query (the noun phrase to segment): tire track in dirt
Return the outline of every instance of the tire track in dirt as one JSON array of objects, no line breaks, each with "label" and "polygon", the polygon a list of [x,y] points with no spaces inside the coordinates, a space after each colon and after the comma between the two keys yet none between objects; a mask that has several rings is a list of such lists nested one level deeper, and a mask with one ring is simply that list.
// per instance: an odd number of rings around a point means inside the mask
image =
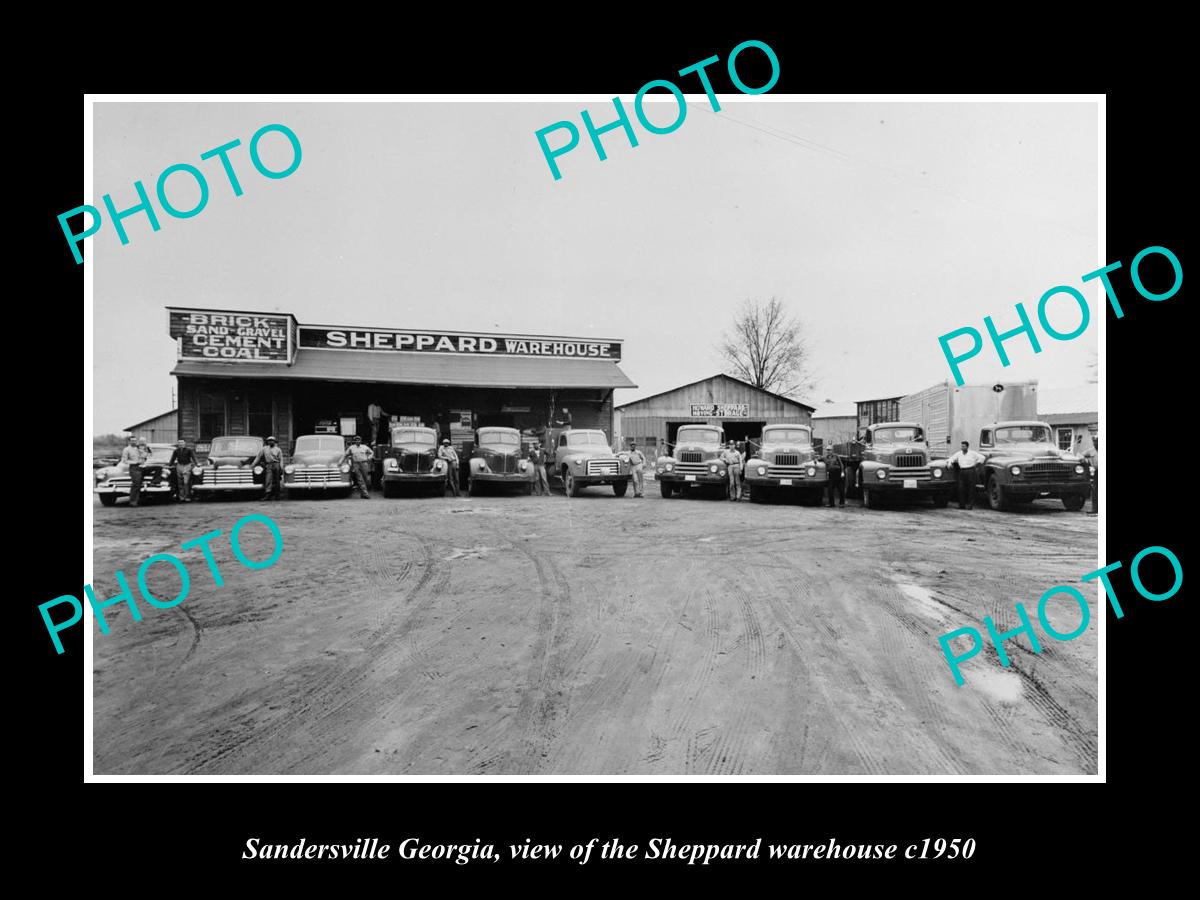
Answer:
[{"label": "tire track in dirt", "polygon": [[703,693],[711,681],[718,665],[722,642],[719,613],[710,591],[705,585],[699,588],[705,615],[703,619],[704,632],[699,637],[702,644],[702,656],[682,688],[683,702],[668,731],[668,738],[679,738],[689,731]]}]

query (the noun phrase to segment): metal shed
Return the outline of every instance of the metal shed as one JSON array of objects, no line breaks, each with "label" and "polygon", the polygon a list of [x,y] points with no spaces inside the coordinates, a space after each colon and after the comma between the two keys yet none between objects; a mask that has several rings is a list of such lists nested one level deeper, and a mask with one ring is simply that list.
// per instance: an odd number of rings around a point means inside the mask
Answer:
[{"label": "metal shed", "polygon": [[811,425],[814,407],[762,389],[729,375],[717,375],[619,406],[615,410],[618,416],[615,426],[623,447],[631,440],[661,453],[673,444],[679,425],[692,423],[721,424],[729,440],[758,439],[764,425],[778,423]]},{"label": "metal shed", "polygon": [[137,438],[145,440],[149,443],[173,443],[177,441],[178,431],[178,410],[174,409],[170,411],[136,424],[126,427],[125,431]]}]

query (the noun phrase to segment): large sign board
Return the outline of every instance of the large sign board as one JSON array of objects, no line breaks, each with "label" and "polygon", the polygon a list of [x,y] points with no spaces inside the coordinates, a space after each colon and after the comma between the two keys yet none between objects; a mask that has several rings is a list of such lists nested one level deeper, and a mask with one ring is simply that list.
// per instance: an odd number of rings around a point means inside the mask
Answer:
[{"label": "large sign board", "polygon": [[719,403],[706,405],[696,404],[691,404],[691,416],[695,418],[749,418],[749,404],[744,403],[736,404]]},{"label": "large sign board", "polygon": [[301,348],[368,351],[394,351],[466,355],[580,358],[619,360],[621,355],[621,343],[617,341],[595,341],[575,338],[493,335],[477,333],[408,331],[404,330],[341,328],[299,325],[299,344]]},{"label": "large sign board", "polygon": [[231,312],[169,308],[169,334],[176,340],[179,360],[207,360],[225,362],[263,362],[289,364],[293,361],[295,348],[294,319],[289,315]]}]

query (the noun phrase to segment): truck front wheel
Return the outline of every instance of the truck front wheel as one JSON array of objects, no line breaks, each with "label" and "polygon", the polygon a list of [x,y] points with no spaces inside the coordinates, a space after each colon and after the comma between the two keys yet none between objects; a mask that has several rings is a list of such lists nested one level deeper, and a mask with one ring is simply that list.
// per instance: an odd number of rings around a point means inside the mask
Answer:
[{"label": "truck front wheel", "polygon": [[114,506],[117,500],[116,494],[112,493],[108,493],[106,494],[99,494],[101,504],[105,507],[110,507]]},{"label": "truck front wheel", "polygon": [[567,496],[572,497],[578,497],[580,489],[578,483],[569,469],[563,469],[563,475],[564,489]]},{"label": "truck front wheel", "polygon": [[879,502],[877,498],[873,498],[871,490],[864,485],[861,488],[862,503],[865,508],[872,509],[877,509],[879,506]]},{"label": "truck front wheel", "polygon": [[1003,486],[999,481],[995,474],[989,476],[987,484],[987,496],[989,505],[992,509],[998,511],[1010,509],[1010,503],[1007,497]]},{"label": "truck front wheel", "polygon": [[1084,508],[1085,502],[1085,497],[1077,495],[1062,496],[1062,502],[1066,510],[1071,511],[1078,511]]},{"label": "truck front wheel", "polygon": [[668,499],[672,497],[673,491],[672,483],[660,481],[659,483],[661,495],[664,499]]},{"label": "truck front wheel", "polygon": [[629,482],[625,481],[617,482],[612,485],[616,497],[624,497],[627,492]]}]

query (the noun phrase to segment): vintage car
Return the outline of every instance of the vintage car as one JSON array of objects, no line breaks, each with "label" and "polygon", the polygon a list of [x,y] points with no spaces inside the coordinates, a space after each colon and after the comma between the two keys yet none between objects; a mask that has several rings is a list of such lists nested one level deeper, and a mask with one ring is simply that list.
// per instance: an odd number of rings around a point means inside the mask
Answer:
[{"label": "vintage car", "polygon": [[586,487],[600,485],[611,485],[616,496],[621,497],[626,494],[632,478],[627,454],[615,454],[610,446],[608,437],[601,429],[550,429],[547,450],[547,472],[561,478],[566,496],[575,497]]},{"label": "vintage car", "polygon": [[445,461],[437,457],[438,447],[437,432],[431,428],[407,425],[392,425],[390,446],[382,448],[380,482],[384,497],[392,497],[405,486],[430,489],[444,494],[446,490],[447,466]]},{"label": "vintage car", "polygon": [[[143,477],[139,500],[160,497],[169,499],[174,495],[174,473],[168,463],[175,448],[173,444],[149,444],[150,457],[142,467]],[[119,497],[129,498],[131,482],[127,464],[119,462],[115,465],[94,469],[96,484],[94,490],[103,506],[109,507],[114,506]]]},{"label": "vintage car", "polygon": [[212,439],[206,462],[192,469],[191,491],[196,498],[208,498],[219,492],[242,493],[262,492],[263,488],[264,474],[261,466],[251,466],[264,443],[263,438],[248,436],[220,436]]},{"label": "vintage car", "polygon": [[468,494],[475,495],[483,485],[505,486],[518,489],[525,494],[532,494],[534,473],[532,465],[525,458],[520,432],[514,428],[491,426],[477,429],[468,469]]},{"label": "vintage car", "polygon": [[659,484],[662,497],[669,498],[675,493],[681,494],[687,490],[704,486],[723,487],[728,484],[726,467],[720,458],[724,442],[724,431],[720,426],[696,424],[679,426],[673,455],[660,457],[655,463],[655,477]]},{"label": "vintage car", "polygon": [[946,507],[955,490],[954,479],[944,460],[932,460],[922,425],[904,422],[882,422],[868,426],[859,445],[860,449],[857,464],[857,479],[864,507],[877,509],[883,497],[929,498],[937,508]]},{"label": "vintage car", "polygon": [[1005,421],[981,429],[978,451],[985,457],[985,464],[979,467],[980,481],[992,510],[1002,510],[1041,498],[1059,498],[1067,510],[1076,511],[1082,509],[1091,491],[1089,466],[1078,456],[1058,449],[1054,442],[1052,429],[1048,424],[1034,421]]},{"label": "vintage car", "polygon": [[743,481],[751,489],[751,499],[757,501],[767,496],[781,494],[799,497],[806,500],[819,502],[827,486],[828,480],[825,463],[819,459],[813,446],[811,428],[805,425],[778,424],[764,426],[759,447],[755,456],[746,460],[743,469]]},{"label": "vintage car", "polygon": [[300,436],[296,440],[291,458],[283,467],[283,487],[290,496],[292,492],[337,491],[348,497],[354,489],[350,473],[351,468],[348,462],[342,462],[346,449],[346,440],[340,435],[317,434]]}]

